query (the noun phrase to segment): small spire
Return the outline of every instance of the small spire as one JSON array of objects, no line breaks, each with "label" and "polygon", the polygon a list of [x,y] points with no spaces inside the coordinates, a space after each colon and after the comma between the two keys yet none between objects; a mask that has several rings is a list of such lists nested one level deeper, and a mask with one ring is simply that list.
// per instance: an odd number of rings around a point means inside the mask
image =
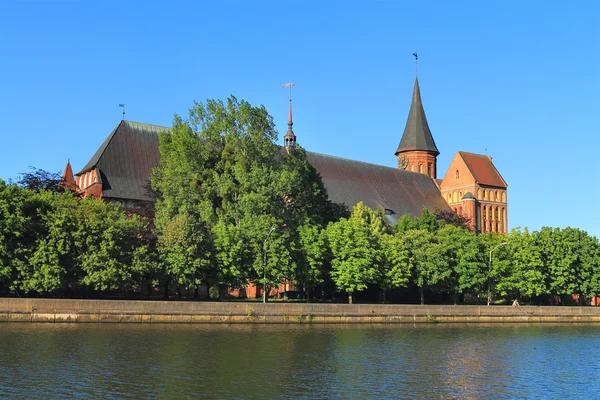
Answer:
[{"label": "small spire", "polygon": [[77,185],[76,187],[76,183],[70,162],[70,158],[69,158],[62,175],[61,180],[59,184],[59,190],[64,191],[68,190],[71,191],[76,191]]},{"label": "small spire", "polygon": [[282,88],[290,87],[290,92],[288,122],[288,130],[284,138],[284,146],[288,149],[296,144],[296,137],[293,131],[292,104],[292,93],[291,89],[294,85],[292,82],[282,85]]}]

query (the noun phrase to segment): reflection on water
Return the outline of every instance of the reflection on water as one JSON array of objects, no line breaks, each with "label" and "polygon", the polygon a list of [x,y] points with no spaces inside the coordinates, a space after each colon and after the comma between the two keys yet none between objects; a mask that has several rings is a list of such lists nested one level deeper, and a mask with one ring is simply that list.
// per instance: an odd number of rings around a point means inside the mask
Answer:
[{"label": "reflection on water", "polygon": [[531,398],[600,397],[600,326],[596,325],[334,325],[110,325],[22,324],[0,324],[0,398],[7,398],[255,398],[429,398]]}]

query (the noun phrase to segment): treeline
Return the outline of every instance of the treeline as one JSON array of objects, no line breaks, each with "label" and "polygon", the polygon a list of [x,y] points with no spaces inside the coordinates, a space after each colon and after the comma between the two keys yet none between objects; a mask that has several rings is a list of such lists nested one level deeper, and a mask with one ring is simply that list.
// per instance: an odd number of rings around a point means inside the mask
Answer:
[{"label": "treeline", "polygon": [[161,166],[152,172],[151,187],[156,197],[152,220],[124,213],[117,205],[56,191],[57,185],[44,185],[35,173],[19,185],[0,182],[0,291],[3,295],[84,297],[94,293],[147,296],[159,286],[165,294],[204,287],[223,298],[227,288],[243,288],[251,282],[277,288],[284,280],[291,281],[307,298],[355,300],[357,294],[369,293],[371,301],[412,301],[411,292],[422,302],[465,302],[513,300],[537,303],[566,300],[577,294],[582,302],[600,292],[600,247],[597,239],[577,229],[544,228],[536,232],[515,230],[508,235],[475,235],[464,220],[451,213],[430,214],[426,209],[418,219],[404,216],[395,224],[390,224],[385,215],[360,203],[351,210],[329,201],[323,183],[300,146],[282,150],[276,143],[277,134],[271,117],[265,109],[231,97],[225,102],[212,100],[195,104],[186,120],[176,116],[171,132],[160,135]]},{"label": "treeline", "polygon": [[147,222],[134,215],[129,217],[115,204],[108,204],[92,198],[80,199],[72,193],[59,193],[45,189],[29,190],[14,184],[8,185],[0,179],[0,294],[53,296],[84,297],[88,290],[129,292],[153,285],[156,281],[156,256],[150,245],[150,234],[147,230]]}]

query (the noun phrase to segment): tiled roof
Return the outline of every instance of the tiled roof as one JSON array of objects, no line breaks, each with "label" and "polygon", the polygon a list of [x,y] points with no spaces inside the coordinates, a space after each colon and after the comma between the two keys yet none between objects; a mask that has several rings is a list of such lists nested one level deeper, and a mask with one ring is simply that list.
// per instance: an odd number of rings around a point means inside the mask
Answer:
[{"label": "tiled roof", "polygon": [[439,153],[430,130],[428,124],[422,103],[418,79],[415,81],[411,106],[405,128],[397,150],[395,154],[408,151],[420,150],[432,152],[437,155]]},{"label": "tiled roof", "polygon": [[476,183],[481,185],[485,185],[503,188],[508,186],[498,171],[493,164],[490,157],[483,155],[459,151],[458,152],[462,158],[475,179]]},{"label": "tiled roof", "polygon": [[[344,204],[350,207],[361,201],[371,208],[380,209],[387,212],[388,221],[394,222],[401,216],[407,213],[418,217],[425,207],[432,211],[449,209],[434,181],[428,175],[311,152],[307,152],[308,160],[321,175],[330,199],[335,202]],[[126,121],[122,121],[108,137],[97,152],[78,175],[91,169],[98,168],[102,180],[103,197],[108,198],[139,200],[152,200],[145,190],[152,168],[158,166],[160,161],[158,134],[169,128]]]},{"label": "tiled roof", "polygon": [[320,174],[322,178],[330,199],[335,202],[344,204],[350,207],[362,200],[369,208],[386,210],[389,219],[393,222],[405,214],[420,216],[423,208],[427,208],[433,212],[437,210],[451,210],[442,197],[436,184],[428,175],[357,161],[311,152],[307,152],[308,160]]}]

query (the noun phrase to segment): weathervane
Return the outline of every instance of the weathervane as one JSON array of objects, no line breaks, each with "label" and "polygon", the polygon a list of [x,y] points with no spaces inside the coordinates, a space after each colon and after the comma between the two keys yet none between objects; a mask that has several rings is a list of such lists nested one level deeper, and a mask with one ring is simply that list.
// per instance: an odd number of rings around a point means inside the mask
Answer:
[{"label": "weathervane", "polygon": [[412,54],[415,58],[416,68],[416,76],[418,76],[418,56],[416,52]]},{"label": "weathervane", "polygon": [[290,82],[291,83],[287,83],[283,85],[282,84],[282,88],[286,88],[289,87],[290,89],[290,103],[292,100],[292,88],[294,85],[294,84]]},{"label": "weathervane", "polygon": [[119,107],[123,108],[122,109],[122,120],[124,120],[125,112],[125,104],[119,104]]}]

